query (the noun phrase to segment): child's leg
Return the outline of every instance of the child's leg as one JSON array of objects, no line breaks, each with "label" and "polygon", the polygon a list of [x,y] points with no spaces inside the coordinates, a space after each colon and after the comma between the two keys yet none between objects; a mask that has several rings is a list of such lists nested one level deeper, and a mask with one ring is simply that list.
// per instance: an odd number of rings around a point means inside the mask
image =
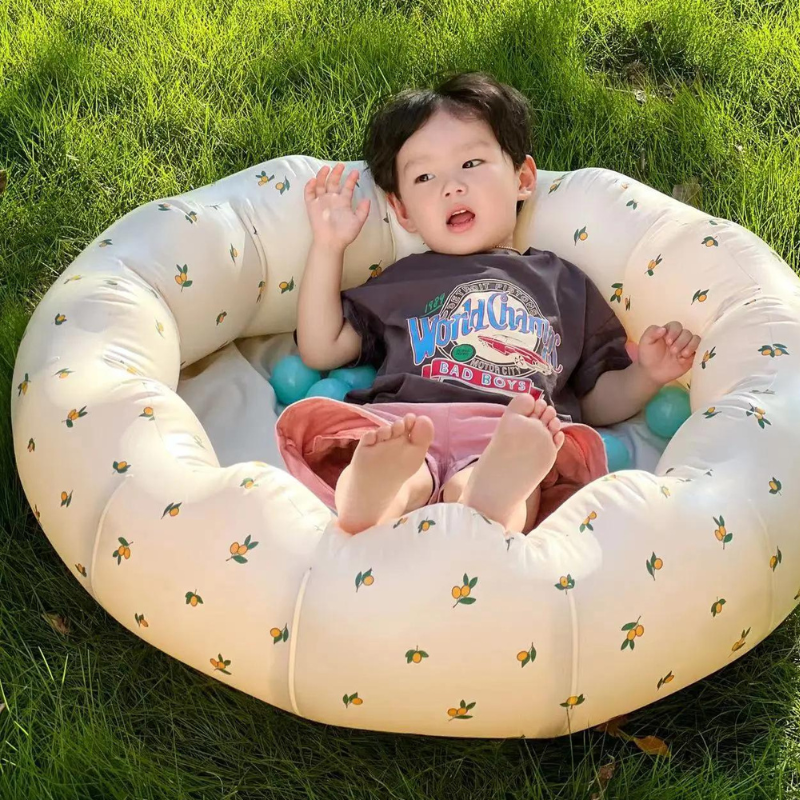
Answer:
[{"label": "child's leg", "polygon": [[528,497],[538,505],[537,488],[553,466],[558,450],[564,442],[564,434],[554,408],[541,399],[535,401],[531,395],[517,395],[511,400],[499,422],[494,435],[469,476],[460,497],[460,501],[503,525],[506,530],[525,530],[532,509],[527,506]]},{"label": "child's leg", "polygon": [[369,431],[359,441],[350,463],[342,472],[334,489],[339,528],[350,533],[356,533],[420,507],[427,501],[433,490],[433,479],[426,463],[425,456],[433,438],[433,425],[429,417],[406,414],[403,418]]}]

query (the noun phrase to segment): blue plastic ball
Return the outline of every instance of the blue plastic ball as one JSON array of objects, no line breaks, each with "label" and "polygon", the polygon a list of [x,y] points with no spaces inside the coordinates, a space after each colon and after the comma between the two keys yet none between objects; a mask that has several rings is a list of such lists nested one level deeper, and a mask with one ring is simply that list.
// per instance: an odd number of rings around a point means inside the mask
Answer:
[{"label": "blue plastic ball", "polygon": [[687,419],[691,413],[689,395],[681,386],[666,386],[660,390],[646,406],[645,411],[645,417],[647,425],[652,432],[664,438],[670,439]]},{"label": "blue plastic ball", "polygon": [[367,389],[371,387],[376,377],[376,369],[368,364],[356,367],[348,368],[338,368],[331,371],[328,376],[329,378],[336,379],[348,384],[352,389]]},{"label": "blue plastic ball", "polygon": [[613,472],[631,468],[632,462],[630,453],[624,442],[616,435],[603,431],[599,431],[601,437],[605,445],[607,457],[609,472]]},{"label": "blue plastic ball", "polygon": [[350,386],[342,381],[334,378],[325,378],[312,385],[305,396],[306,398],[315,397],[326,397],[342,401],[347,393],[350,391]]},{"label": "blue plastic ball", "polygon": [[321,379],[321,373],[317,370],[312,369],[304,364],[299,355],[288,355],[277,362],[274,367],[269,381],[275,391],[278,401],[285,406],[304,398],[309,389]]}]

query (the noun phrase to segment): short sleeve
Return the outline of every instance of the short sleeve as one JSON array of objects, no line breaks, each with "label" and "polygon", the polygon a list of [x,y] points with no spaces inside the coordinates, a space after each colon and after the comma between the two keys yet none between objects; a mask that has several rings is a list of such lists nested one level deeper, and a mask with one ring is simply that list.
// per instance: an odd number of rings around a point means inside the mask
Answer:
[{"label": "short sleeve", "polygon": [[626,351],[627,333],[613,310],[591,280],[587,275],[585,296],[586,300],[583,350],[577,365],[569,379],[576,397],[581,398],[593,389],[600,375],[606,371],[626,368],[633,362]]},{"label": "short sleeve", "polygon": [[370,365],[378,369],[385,359],[384,328],[382,321],[369,308],[364,302],[357,290],[362,287],[341,292],[341,300],[343,316],[352,326],[361,338],[361,352],[357,358],[342,367],[347,368],[365,365]]}]

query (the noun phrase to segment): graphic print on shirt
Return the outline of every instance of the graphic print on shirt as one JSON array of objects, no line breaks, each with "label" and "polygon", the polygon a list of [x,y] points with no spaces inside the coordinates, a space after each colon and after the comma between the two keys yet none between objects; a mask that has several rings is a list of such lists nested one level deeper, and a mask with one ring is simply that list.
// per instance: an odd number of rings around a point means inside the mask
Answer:
[{"label": "graphic print on shirt", "polygon": [[[457,285],[433,315],[407,318],[407,324],[414,364],[420,366],[422,377],[440,381],[448,380],[503,394],[529,393],[536,399],[544,393],[532,379],[540,374],[539,384],[545,383],[552,389],[552,377],[562,372],[563,366],[558,363],[557,347],[561,344],[561,338],[541,311],[535,300],[517,285],[504,280],[483,279]],[[427,305],[435,307],[444,297],[440,296]]]}]

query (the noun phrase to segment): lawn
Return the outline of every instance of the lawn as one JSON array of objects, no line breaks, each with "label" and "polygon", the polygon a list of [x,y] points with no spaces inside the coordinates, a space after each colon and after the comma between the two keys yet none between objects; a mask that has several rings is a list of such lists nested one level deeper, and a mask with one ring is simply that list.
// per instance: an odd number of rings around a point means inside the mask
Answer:
[{"label": "lawn", "polygon": [[388,94],[457,70],[485,69],[531,97],[536,116],[532,154],[541,170],[610,167],[671,195],[673,187],[700,184],[694,202],[710,214],[745,225],[769,243],[796,271],[800,266],[800,9],[795,0],[274,0],[262,2],[147,0],[6,0],[0,12],[0,168],[7,172],[7,187],[0,198],[0,798],[415,798],[704,798],[786,798],[800,795],[800,615],[792,614],[768,639],[729,667],[630,716],[622,728],[627,735],[656,736],[669,746],[669,758],[647,754],[626,737],[594,729],[554,740],[466,740],[383,734],[325,726],[284,713],[193,670],[134,637],[107,615],[75,581],[38,526],[15,473],[9,410],[14,357],[28,318],[47,288],[93,238],[114,220],[146,201],[187,191],[273,157],[295,153],[333,160],[359,160],[361,136],[370,110]]}]

